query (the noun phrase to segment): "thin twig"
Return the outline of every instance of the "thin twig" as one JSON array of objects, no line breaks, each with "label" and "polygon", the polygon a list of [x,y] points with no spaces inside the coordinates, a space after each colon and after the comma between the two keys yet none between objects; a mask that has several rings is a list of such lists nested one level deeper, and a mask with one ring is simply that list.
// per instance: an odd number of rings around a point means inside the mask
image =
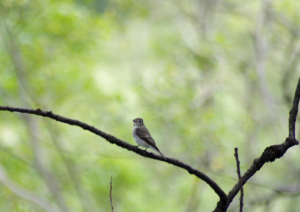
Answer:
[{"label": "thin twig", "polygon": [[112,199],[112,177],[111,175],[110,189],[110,193],[109,197],[110,197],[111,208],[111,212],[113,212],[113,208]]},{"label": "thin twig", "polygon": [[[237,172],[240,184],[241,182],[241,178],[240,167],[240,162],[238,156],[238,148],[233,149],[235,150],[235,154],[234,155],[236,160],[237,166]],[[243,190],[243,186],[241,183],[240,195],[241,195],[240,198],[240,212],[244,211],[243,210],[243,198],[244,194]]]}]

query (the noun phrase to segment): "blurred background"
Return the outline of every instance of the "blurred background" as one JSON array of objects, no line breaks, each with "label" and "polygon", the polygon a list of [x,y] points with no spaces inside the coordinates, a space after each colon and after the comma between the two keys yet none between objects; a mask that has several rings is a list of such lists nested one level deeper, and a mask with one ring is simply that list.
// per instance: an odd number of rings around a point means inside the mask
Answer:
[{"label": "blurred background", "polygon": [[[296,0],[267,0],[255,1],[215,0],[160,1],[124,0],[1,0],[0,5],[0,105],[35,109],[50,110],[57,114],[84,122],[135,145],[131,134],[134,118],[142,117],[163,155],[180,160],[202,171],[218,183],[227,194],[237,182],[234,148],[238,147],[242,174],[249,168],[255,158],[259,157],[266,147],[283,142],[288,135],[288,116],[299,75],[300,37],[300,2]],[[113,180],[112,197],[115,212],[163,212],[170,211],[174,212],[213,211],[219,198],[207,184],[183,170],[168,164],[145,158],[111,144],[100,137],[79,128],[37,116],[1,111],[0,117],[0,208],[2,212],[21,211],[59,211],[90,212],[111,210],[109,195],[111,175]],[[282,211],[293,212],[300,208],[300,165],[299,146],[288,149],[284,157],[264,166],[244,187],[244,211]],[[234,200],[228,211],[238,211],[239,195]]]}]

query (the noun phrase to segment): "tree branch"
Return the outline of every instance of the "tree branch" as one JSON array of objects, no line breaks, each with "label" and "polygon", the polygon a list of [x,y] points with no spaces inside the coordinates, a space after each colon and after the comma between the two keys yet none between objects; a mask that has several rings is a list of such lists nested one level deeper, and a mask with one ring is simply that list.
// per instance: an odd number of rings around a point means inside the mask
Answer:
[{"label": "tree branch", "polygon": [[4,111],[17,112],[23,113],[32,114],[45,117],[64,123],[77,126],[83,128],[81,129],[87,130],[103,138],[109,142],[123,148],[136,153],[142,156],[153,159],[163,161],[168,163],[186,170],[191,174],[196,176],[201,179],[209,185],[215,192],[220,198],[220,202],[225,203],[227,202],[227,198],[225,193],[219,186],[219,185],[206,175],[197,169],[193,167],[178,160],[171,158],[167,157],[163,158],[162,156],[151,153],[140,149],[136,146],[130,144],[111,135],[104,132],[94,127],[80,121],[71,119],[55,114],[50,111],[43,111],[39,109],[34,110],[34,109],[15,108],[15,107],[0,106],[0,111]]},{"label": "tree branch", "polygon": [[275,159],[281,158],[289,148],[295,145],[299,145],[299,141],[295,139],[295,126],[298,110],[299,101],[300,95],[300,78],[299,78],[297,86],[294,97],[293,106],[290,112],[289,123],[289,135],[286,139],[282,144],[274,145],[266,148],[260,157],[254,160],[252,165],[235,185],[232,190],[228,193],[227,198],[227,203],[222,202],[218,202],[217,206],[213,212],[225,212],[231,203],[233,199],[237,194],[241,188],[256,172],[260,170],[265,163],[275,161]]},{"label": "tree branch", "polygon": [[295,138],[295,127],[296,121],[298,110],[299,101],[300,95],[300,78],[299,78],[297,87],[295,93],[294,99],[293,102],[293,106],[289,114],[289,137],[294,138]]},{"label": "tree branch", "polygon": [[275,159],[281,158],[289,148],[295,145],[299,145],[299,141],[295,139],[295,126],[298,110],[299,101],[300,95],[300,79],[299,79],[295,93],[293,104],[293,106],[290,112],[289,123],[289,135],[286,139],[282,144],[274,145],[266,148],[260,157],[254,160],[251,166],[244,174],[227,195],[225,193],[215,182],[206,175],[200,171],[178,160],[166,157],[164,159],[162,156],[151,153],[140,149],[136,146],[130,144],[111,135],[99,130],[94,127],[79,121],[63,117],[55,114],[50,111],[43,111],[39,109],[34,110],[32,109],[17,108],[11,107],[0,106],[0,110],[4,111],[17,112],[37,115],[49,118],[64,123],[77,126],[89,131],[105,139],[109,142],[116,145],[145,157],[150,158],[168,163],[186,170],[191,174],[196,176],[201,179],[209,185],[216,193],[220,199],[214,211],[215,212],[225,212],[231,203],[233,199],[246,182],[258,171],[262,168],[265,163],[275,161]]}]

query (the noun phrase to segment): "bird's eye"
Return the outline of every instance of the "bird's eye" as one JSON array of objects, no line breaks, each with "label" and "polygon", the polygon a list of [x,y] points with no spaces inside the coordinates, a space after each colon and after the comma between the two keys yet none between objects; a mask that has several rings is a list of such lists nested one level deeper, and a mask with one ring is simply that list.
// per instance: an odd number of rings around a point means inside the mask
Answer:
[{"label": "bird's eye", "polygon": [[142,123],[142,121],[139,121],[139,123]]}]

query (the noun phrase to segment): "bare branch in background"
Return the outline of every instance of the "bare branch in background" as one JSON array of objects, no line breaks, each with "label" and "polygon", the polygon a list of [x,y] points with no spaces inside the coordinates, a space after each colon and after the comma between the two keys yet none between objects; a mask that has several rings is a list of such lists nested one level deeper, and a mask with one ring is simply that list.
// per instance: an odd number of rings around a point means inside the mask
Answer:
[{"label": "bare branch in background", "polygon": [[0,181],[6,186],[14,193],[20,197],[22,198],[30,201],[33,202],[46,210],[50,212],[63,212],[57,208],[53,207],[50,203],[45,200],[42,199],[34,194],[30,191],[24,189],[15,184],[7,175],[5,171],[1,165],[0,166]]},{"label": "bare branch in background", "polygon": [[[43,151],[39,144],[38,139],[40,130],[37,122],[30,117],[21,115],[21,117],[28,127],[29,132],[31,137],[30,140],[34,157],[34,164],[36,168],[42,177],[46,184],[53,197],[57,203],[60,208],[64,211],[68,212],[69,210],[61,194],[58,184],[52,174],[45,169],[44,162]],[[21,53],[18,45],[16,42],[17,39],[14,39],[17,35],[14,34],[10,28],[6,25],[5,21],[2,21],[3,27],[6,33],[3,37],[5,41],[6,48],[10,55],[11,62],[12,62],[17,79],[19,91],[19,95],[22,105],[27,106],[33,103],[32,102],[30,96],[30,91],[25,73],[26,67]]]},{"label": "bare branch in background", "polygon": [[81,184],[77,178],[78,177],[77,172],[77,171],[73,165],[72,167],[72,164],[68,157],[65,156],[62,151],[62,147],[60,141],[58,141],[58,138],[59,132],[55,132],[57,131],[49,122],[47,129],[48,130],[52,129],[49,131],[49,135],[51,139],[54,146],[59,154],[60,158],[61,158],[62,164],[65,168],[69,177],[68,182],[69,183],[71,183],[74,188],[75,191],[81,205],[82,211],[93,211],[95,210],[91,209],[93,205],[88,196],[86,191]]},{"label": "bare branch in background", "polygon": [[34,162],[37,169],[43,178],[49,190],[52,194],[54,198],[59,206],[63,211],[69,211],[69,210],[61,194],[58,184],[53,176],[50,172],[46,170],[44,163],[44,159],[43,152],[37,140],[39,132],[39,130],[36,122],[29,117],[25,118],[25,117],[23,118],[28,119],[27,122],[28,123],[31,134],[31,139],[30,139],[32,146],[32,150],[35,156],[35,158]]},{"label": "bare branch in background", "polygon": [[271,117],[271,121],[273,120],[275,112],[274,102],[275,102],[273,97],[268,86],[266,78],[266,59],[268,54],[269,42],[267,34],[270,27],[269,12],[272,8],[271,0],[263,0],[261,10],[258,14],[257,17],[256,27],[254,35],[254,42],[255,48],[254,46],[255,53],[254,51],[255,63],[255,69],[257,73],[259,83],[260,91],[266,106],[269,112],[269,116]]}]

